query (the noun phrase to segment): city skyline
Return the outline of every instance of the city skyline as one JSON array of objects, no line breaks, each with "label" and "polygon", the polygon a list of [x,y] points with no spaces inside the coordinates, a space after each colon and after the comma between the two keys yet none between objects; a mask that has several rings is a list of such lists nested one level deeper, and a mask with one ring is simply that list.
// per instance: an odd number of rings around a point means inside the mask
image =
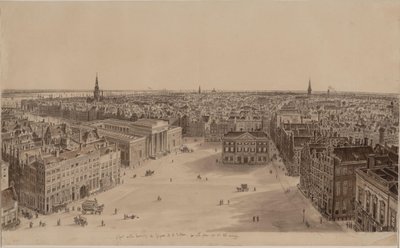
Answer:
[{"label": "city skyline", "polygon": [[267,2],[252,1],[248,2],[168,2],[155,4],[150,2],[108,3],[2,3],[2,58],[2,89],[74,89],[89,90],[93,89],[95,73],[99,72],[100,88],[106,90],[193,90],[198,88],[239,91],[247,90],[252,91],[306,91],[309,78],[314,92],[324,92],[330,87],[339,92],[369,92],[390,93],[399,92],[398,51],[399,36],[397,14],[398,4],[393,1],[339,2]]}]

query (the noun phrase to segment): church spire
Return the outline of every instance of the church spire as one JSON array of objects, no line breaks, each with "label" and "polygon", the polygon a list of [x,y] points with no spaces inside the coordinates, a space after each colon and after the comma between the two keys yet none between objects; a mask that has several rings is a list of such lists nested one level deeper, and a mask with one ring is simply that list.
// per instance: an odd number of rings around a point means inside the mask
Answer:
[{"label": "church spire", "polygon": [[308,92],[308,95],[311,95],[312,91],[311,86],[311,79],[309,78]]},{"label": "church spire", "polygon": [[199,85],[198,93],[201,94],[201,87]]},{"label": "church spire", "polygon": [[98,74],[96,73],[95,87],[94,90],[94,99],[95,101],[99,101],[100,99],[100,91],[98,81]]}]

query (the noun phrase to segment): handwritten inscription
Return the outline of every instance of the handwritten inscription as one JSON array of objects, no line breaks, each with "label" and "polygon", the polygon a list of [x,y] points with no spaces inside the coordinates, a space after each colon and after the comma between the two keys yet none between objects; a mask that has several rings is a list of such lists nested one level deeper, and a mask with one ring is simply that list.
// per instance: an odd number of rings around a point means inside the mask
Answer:
[{"label": "handwritten inscription", "polygon": [[187,238],[221,238],[237,239],[238,235],[237,234],[225,233],[204,233],[200,232],[196,233],[190,233],[175,232],[171,233],[151,233],[137,234],[117,235],[116,238],[117,240],[128,239],[156,239]]}]

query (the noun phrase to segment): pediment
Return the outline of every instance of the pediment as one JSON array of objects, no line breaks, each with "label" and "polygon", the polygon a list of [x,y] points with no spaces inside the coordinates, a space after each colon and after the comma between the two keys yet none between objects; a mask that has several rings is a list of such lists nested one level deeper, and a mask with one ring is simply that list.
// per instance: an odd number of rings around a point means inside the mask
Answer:
[{"label": "pediment", "polygon": [[243,134],[242,134],[236,138],[239,140],[244,140],[255,139],[255,137],[249,133],[247,132]]}]

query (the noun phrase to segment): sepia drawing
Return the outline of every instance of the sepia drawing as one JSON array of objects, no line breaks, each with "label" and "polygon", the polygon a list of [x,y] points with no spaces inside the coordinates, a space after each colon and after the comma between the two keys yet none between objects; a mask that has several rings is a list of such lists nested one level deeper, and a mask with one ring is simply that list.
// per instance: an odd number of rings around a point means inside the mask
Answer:
[{"label": "sepia drawing", "polygon": [[399,5],[397,1],[311,1],[187,1],[75,2],[4,2],[0,4],[1,37],[1,244],[6,247],[15,245],[54,246],[221,245],[266,246],[309,245],[394,246],[398,245],[399,64]]}]

